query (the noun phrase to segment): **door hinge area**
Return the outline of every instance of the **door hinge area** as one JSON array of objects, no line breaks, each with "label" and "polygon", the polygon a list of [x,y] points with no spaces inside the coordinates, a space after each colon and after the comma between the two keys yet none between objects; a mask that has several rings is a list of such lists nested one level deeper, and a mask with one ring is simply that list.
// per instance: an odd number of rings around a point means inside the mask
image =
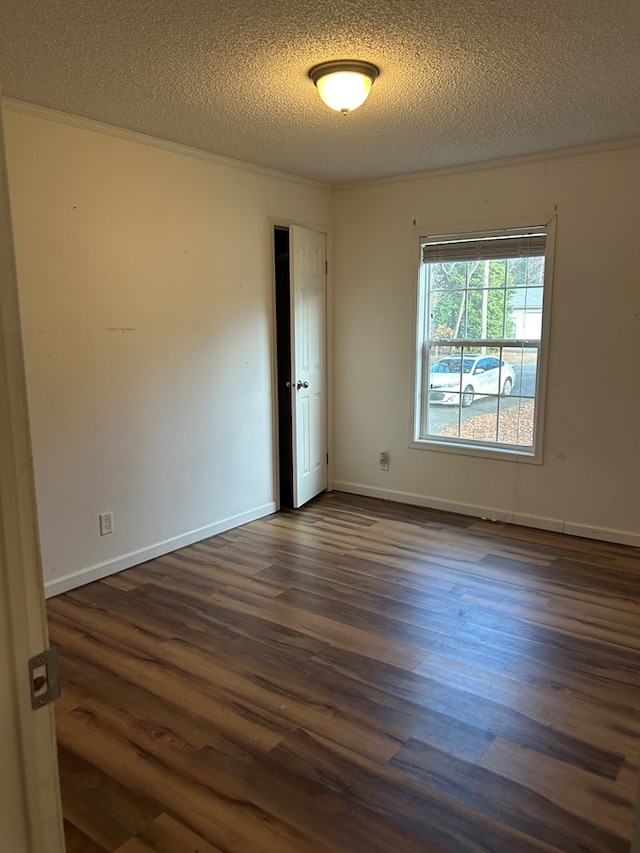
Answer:
[{"label": "door hinge area", "polygon": [[58,647],[54,646],[29,659],[29,673],[31,692],[31,703],[34,710],[52,703],[60,697],[61,691],[61,684]]}]

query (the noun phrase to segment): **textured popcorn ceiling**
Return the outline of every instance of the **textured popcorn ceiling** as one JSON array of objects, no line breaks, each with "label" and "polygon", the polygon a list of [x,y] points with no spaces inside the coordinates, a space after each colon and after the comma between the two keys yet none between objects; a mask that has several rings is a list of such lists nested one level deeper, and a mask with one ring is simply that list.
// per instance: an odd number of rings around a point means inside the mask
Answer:
[{"label": "textured popcorn ceiling", "polygon": [[[0,16],[0,76],[4,95],[235,158],[332,183],[414,172],[640,135],[640,0],[327,0],[323,3],[300,0],[3,0]],[[374,62],[382,71],[366,104],[348,117],[330,111],[320,101],[306,71],[318,61],[353,57]]]}]

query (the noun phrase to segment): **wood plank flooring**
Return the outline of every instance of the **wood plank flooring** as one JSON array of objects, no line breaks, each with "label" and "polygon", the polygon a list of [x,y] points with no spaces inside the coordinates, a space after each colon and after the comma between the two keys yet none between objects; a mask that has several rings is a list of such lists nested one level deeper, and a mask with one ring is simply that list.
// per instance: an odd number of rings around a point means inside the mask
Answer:
[{"label": "wood plank flooring", "polygon": [[640,551],[343,494],[324,494],[300,511],[282,512],[48,601],[52,641],[61,647],[64,685],[56,713],[68,853],[433,853],[449,851],[622,853],[629,850],[640,761]]}]

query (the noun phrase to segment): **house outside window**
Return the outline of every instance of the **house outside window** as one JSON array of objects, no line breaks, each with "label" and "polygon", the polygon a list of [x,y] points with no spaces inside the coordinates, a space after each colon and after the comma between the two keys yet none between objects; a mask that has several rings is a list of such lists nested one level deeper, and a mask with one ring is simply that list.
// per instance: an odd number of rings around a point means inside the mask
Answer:
[{"label": "house outside window", "polygon": [[548,294],[550,285],[547,226],[523,229],[430,237],[421,239],[418,293],[415,408],[413,446],[511,458],[516,455],[535,462],[541,459],[544,352],[548,328]]}]

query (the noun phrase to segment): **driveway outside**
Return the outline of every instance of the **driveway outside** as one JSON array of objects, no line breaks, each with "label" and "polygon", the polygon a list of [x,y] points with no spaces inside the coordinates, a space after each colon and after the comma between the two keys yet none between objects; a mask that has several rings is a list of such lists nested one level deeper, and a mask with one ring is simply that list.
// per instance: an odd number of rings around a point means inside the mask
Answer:
[{"label": "driveway outside", "polygon": [[[501,397],[501,410],[505,411],[531,399],[535,396],[536,371],[536,364],[514,364],[515,382],[511,395],[507,397]],[[456,427],[458,423],[459,411],[458,406],[431,405],[429,411],[429,426],[431,434],[440,435],[447,427]],[[495,398],[487,397],[473,402],[471,406],[462,409],[462,424],[470,418],[484,414],[496,413]]]}]

